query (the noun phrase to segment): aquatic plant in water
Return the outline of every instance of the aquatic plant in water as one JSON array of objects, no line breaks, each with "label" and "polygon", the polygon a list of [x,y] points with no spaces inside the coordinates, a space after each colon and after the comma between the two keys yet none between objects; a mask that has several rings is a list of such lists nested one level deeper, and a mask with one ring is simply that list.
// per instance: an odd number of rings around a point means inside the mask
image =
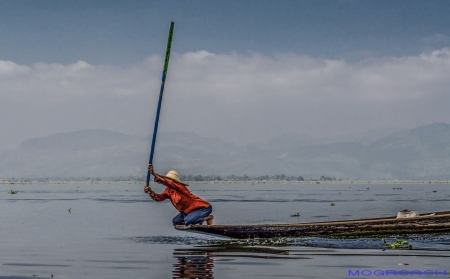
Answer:
[{"label": "aquatic plant in water", "polygon": [[397,240],[396,242],[392,243],[391,244],[387,243],[385,238],[382,238],[382,240],[385,245],[388,249],[412,249],[412,245],[410,245],[408,241],[404,240]]},{"label": "aquatic plant in water", "polygon": [[213,239],[207,240],[208,244],[218,245],[239,246],[245,247],[250,246],[287,246],[288,243],[291,238],[281,237],[277,237],[279,238],[265,238],[243,239],[228,239],[224,240],[220,239]]},{"label": "aquatic plant in water", "polygon": [[8,194],[16,194],[19,192],[16,190],[12,190],[8,191]]}]

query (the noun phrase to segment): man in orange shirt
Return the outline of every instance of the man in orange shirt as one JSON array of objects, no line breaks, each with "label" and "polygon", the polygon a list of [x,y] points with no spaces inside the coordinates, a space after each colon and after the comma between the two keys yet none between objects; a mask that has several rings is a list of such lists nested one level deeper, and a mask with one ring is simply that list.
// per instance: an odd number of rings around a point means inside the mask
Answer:
[{"label": "man in orange shirt", "polygon": [[150,187],[146,186],[144,188],[145,193],[148,193],[152,199],[159,202],[169,198],[173,205],[180,213],[173,218],[172,222],[174,226],[179,225],[203,224],[206,220],[207,225],[212,225],[214,217],[211,213],[212,211],[212,206],[206,201],[192,194],[187,188],[187,184],[181,182],[177,171],[171,170],[164,176],[155,173],[152,165],[149,165],[148,169],[154,177],[154,181],[167,187],[161,194],[155,194]]}]

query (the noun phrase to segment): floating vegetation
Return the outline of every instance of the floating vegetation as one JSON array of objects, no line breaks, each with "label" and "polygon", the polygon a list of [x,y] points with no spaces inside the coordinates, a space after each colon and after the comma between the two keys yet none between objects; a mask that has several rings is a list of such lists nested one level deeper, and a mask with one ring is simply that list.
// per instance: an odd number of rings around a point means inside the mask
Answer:
[{"label": "floating vegetation", "polygon": [[68,209],[69,215],[71,212],[71,208]]},{"label": "floating vegetation", "polygon": [[392,188],[395,190],[402,190],[404,188]]},{"label": "floating vegetation", "polygon": [[278,238],[272,238],[264,239],[260,238],[252,239],[226,239],[228,240],[212,239],[208,240],[208,244],[219,245],[225,245],[229,247],[236,246],[287,246],[290,239],[292,238],[287,238],[282,237]]},{"label": "floating vegetation", "polygon": [[133,241],[140,243],[159,244],[192,245],[225,245],[229,247],[232,246],[286,246],[290,245],[299,246],[306,246],[302,241],[305,239],[287,238],[282,237],[278,238],[271,238],[265,239],[261,238],[249,239],[234,239],[219,237],[211,237],[181,236],[152,236],[148,237],[135,237],[129,238]]},{"label": "floating vegetation", "polygon": [[436,190],[431,191],[434,193],[435,193],[438,191]]},{"label": "floating vegetation", "polygon": [[330,206],[335,206],[335,203],[331,203]]},{"label": "floating vegetation", "polygon": [[290,217],[299,217],[300,215],[301,214],[298,213],[290,215]]},{"label": "floating vegetation", "polygon": [[16,190],[11,190],[6,193],[10,194],[16,194],[19,192]]},{"label": "floating vegetation", "polygon": [[[260,246],[260,248],[279,247],[284,247],[288,246],[297,247],[311,247],[334,248],[342,248],[353,249],[357,248],[372,249],[390,249],[380,239],[387,236],[375,235],[368,237],[355,236],[353,237],[332,236],[320,237],[290,237],[268,238],[240,239],[231,239],[227,237],[216,237],[205,235],[183,236],[153,236],[122,238],[112,238],[116,240],[130,240],[137,243],[156,244],[187,245],[195,245],[194,249],[201,249],[201,246],[210,248],[214,246],[219,247],[227,247],[227,250],[237,248],[240,246],[244,249],[259,248],[254,246]],[[448,243],[450,240],[450,234],[440,234],[412,235],[408,237],[409,242],[412,242],[413,249],[419,249],[423,248],[428,249],[431,243]],[[395,241],[395,238],[386,238],[389,240]],[[403,249],[409,250],[409,246]]]},{"label": "floating vegetation", "polygon": [[408,241],[404,240],[398,240],[395,242],[390,244],[386,242],[385,238],[382,238],[382,240],[385,245],[388,249],[412,249],[412,245],[410,245]]}]

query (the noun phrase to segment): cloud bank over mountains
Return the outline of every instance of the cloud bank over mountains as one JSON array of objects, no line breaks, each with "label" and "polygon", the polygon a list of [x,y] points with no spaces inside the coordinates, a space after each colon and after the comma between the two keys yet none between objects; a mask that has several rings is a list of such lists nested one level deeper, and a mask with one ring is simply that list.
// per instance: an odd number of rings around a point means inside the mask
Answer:
[{"label": "cloud bank over mountains", "polygon": [[[437,122],[450,122],[447,105],[450,100],[450,47],[413,56],[372,58],[353,63],[342,60],[323,59],[289,53],[281,53],[269,56],[256,53],[240,54],[235,53],[215,54],[204,50],[182,54],[172,53],[165,92],[160,126],[163,131],[191,131],[200,135],[220,138],[241,144],[260,141],[284,132],[294,132],[316,136],[341,135],[367,130],[393,126],[410,127]],[[28,138],[89,128],[100,128],[135,135],[146,135],[152,130],[163,62],[162,56],[152,56],[139,63],[126,67],[119,67],[112,65],[92,65],[82,60],[68,65],[39,63],[28,66],[0,60],[0,118],[0,129],[5,132],[0,142],[0,148],[11,148]]]}]

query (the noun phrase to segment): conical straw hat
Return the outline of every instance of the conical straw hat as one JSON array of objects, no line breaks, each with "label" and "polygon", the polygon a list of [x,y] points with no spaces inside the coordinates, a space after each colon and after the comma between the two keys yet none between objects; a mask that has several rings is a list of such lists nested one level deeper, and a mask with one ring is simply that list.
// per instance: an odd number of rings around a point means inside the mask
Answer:
[{"label": "conical straw hat", "polygon": [[170,170],[166,175],[166,177],[176,181],[179,182],[181,182],[179,178],[179,176],[178,172],[174,170]]}]

